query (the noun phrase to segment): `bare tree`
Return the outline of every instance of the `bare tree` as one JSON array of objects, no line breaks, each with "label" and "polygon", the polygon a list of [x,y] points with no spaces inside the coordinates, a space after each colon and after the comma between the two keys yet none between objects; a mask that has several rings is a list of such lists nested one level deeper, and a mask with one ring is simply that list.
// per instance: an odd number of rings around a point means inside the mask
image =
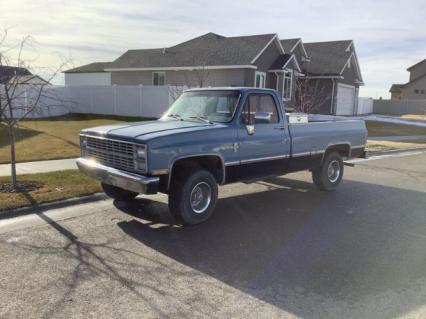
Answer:
[{"label": "bare tree", "polygon": [[307,113],[311,113],[320,109],[326,103],[328,103],[331,97],[331,94],[322,81],[317,79],[310,79],[308,74],[304,76],[300,76],[295,79],[295,95],[294,108],[296,112]]},{"label": "bare tree", "polygon": [[2,122],[7,128],[10,148],[11,178],[12,188],[17,191],[18,187],[16,171],[16,149],[15,145],[16,139],[16,129],[20,121],[26,118],[31,114],[38,111],[42,108],[48,108],[64,104],[55,93],[48,89],[52,80],[63,68],[68,62],[62,62],[62,64],[51,73],[50,77],[44,81],[37,76],[25,74],[25,76],[20,72],[29,68],[31,60],[23,58],[24,50],[27,46],[31,46],[34,41],[31,36],[27,36],[21,39],[17,45],[6,47],[5,43],[7,36],[7,29],[0,35],[0,67],[10,68],[16,71],[13,76],[1,77],[0,82],[0,118],[2,118]]}]

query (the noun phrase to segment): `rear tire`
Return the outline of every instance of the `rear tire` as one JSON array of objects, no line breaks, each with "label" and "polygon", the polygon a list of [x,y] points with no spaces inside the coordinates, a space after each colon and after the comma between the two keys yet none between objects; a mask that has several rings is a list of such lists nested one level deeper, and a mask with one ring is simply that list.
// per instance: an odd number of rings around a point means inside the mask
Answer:
[{"label": "rear tire", "polygon": [[111,185],[105,183],[101,183],[101,186],[106,195],[114,199],[122,201],[129,201],[135,198],[135,197],[139,194],[134,192],[130,191]]},{"label": "rear tire", "polygon": [[320,190],[327,191],[331,191],[335,190],[340,183],[342,179],[344,170],[344,166],[342,158],[340,154],[336,152],[329,152],[325,157],[320,167],[317,168],[312,171],[312,178],[314,183]]},{"label": "rear tire", "polygon": [[210,218],[214,211],[218,195],[218,186],[215,178],[209,171],[200,169],[193,172],[184,173],[180,176],[174,176],[169,195],[169,208],[173,216],[180,222],[185,225],[195,225],[203,222]]}]

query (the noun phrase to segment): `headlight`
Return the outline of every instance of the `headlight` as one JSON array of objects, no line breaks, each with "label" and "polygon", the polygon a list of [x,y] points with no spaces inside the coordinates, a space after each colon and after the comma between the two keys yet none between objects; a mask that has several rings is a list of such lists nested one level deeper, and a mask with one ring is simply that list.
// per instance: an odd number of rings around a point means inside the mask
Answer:
[{"label": "headlight", "polygon": [[81,156],[84,157],[85,155],[87,144],[87,137],[85,136],[80,136],[80,144]]},{"label": "headlight", "polygon": [[134,157],[135,159],[135,170],[146,172],[147,168],[147,161],[146,146],[144,145],[138,145],[135,149]]},{"label": "headlight", "polygon": [[80,146],[84,148],[87,146],[87,137],[85,136],[80,136]]},{"label": "headlight", "polygon": [[145,158],[146,156],[146,151],[145,146],[142,147],[138,146],[136,150],[136,157],[139,158]]}]

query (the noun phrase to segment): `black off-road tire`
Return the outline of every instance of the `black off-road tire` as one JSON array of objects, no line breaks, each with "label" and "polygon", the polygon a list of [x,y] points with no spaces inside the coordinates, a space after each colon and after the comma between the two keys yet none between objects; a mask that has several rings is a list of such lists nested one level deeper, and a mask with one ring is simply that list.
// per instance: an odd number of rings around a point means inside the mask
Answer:
[{"label": "black off-road tire", "polygon": [[[210,218],[214,211],[218,195],[218,187],[216,179],[209,171],[202,169],[198,169],[192,172],[187,171],[173,177],[169,195],[169,208],[171,213],[178,221],[184,225],[195,225],[203,222]],[[200,187],[200,185],[207,188],[206,183],[210,189],[210,199],[207,207],[201,212],[196,213],[191,205],[191,195],[196,186]]]},{"label": "black off-road tire", "polygon": [[[320,190],[327,191],[331,191],[335,190],[340,183],[342,179],[344,171],[344,166],[343,161],[341,155],[337,152],[331,152],[326,154],[321,166],[317,168],[312,171],[312,178],[314,183]],[[332,169],[330,170],[336,172],[336,174],[329,174],[330,165],[337,169]]]},{"label": "black off-road tire", "polygon": [[111,185],[105,183],[101,183],[101,186],[106,195],[114,199],[121,201],[129,201],[135,198],[138,194],[138,193],[130,191]]}]

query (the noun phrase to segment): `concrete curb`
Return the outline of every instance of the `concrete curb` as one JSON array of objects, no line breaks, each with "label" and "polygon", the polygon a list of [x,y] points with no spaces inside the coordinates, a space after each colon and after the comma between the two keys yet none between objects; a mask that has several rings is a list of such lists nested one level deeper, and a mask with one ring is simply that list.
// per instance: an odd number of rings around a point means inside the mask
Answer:
[{"label": "concrete curb", "polygon": [[30,206],[8,210],[0,211],[0,220],[11,218],[18,217],[26,215],[40,213],[47,210],[63,208],[66,207],[80,204],[84,204],[107,199],[110,198],[103,193],[95,193],[95,194],[79,197],[75,197],[67,199],[43,203],[39,205],[34,206]]}]

